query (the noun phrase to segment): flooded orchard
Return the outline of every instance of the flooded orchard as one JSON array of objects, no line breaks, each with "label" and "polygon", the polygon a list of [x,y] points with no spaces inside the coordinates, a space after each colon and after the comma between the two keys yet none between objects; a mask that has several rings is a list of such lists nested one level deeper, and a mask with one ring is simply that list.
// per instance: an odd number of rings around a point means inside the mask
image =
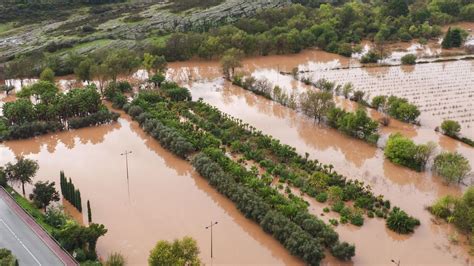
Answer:
[{"label": "flooded orchard", "polygon": [[[384,158],[383,151],[364,142],[350,138],[332,129],[321,126],[290,109],[238,87],[232,85],[219,77],[217,64],[198,62],[194,64],[188,62],[184,64],[177,64],[170,66],[169,77],[188,86],[191,90],[194,99],[200,98],[223,111],[238,118],[289,145],[296,147],[301,154],[308,152],[311,157],[333,165],[337,171],[349,177],[364,181],[372,187],[375,193],[384,195],[395,205],[399,206],[421,220],[421,225],[414,234],[407,236],[395,234],[386,228],[383,220],[373,219],[366,219],[364,226],[341,225],[336,228],[343,240],[356,243],[356,255],[352,262],[357,265],[372,265],[389,264],[392,259],[399,260],[408,264],[471,264],[468,248],[460,244],[456,245],[451,242],[452,237],[457,234],[453,228],[437,222],[425,208],[438,198],[445,195],[460,195],[463,191],[458,186],[446,186],[440,177],[434,176],[429,172],[420,173],[395,165]],[[460,152],[474,164],[474,149],[466,145],[434,132],[433,128],[424,126],[420,127],[405,124],[394,120],[390,126],[382,129],[382,134],[386,136],[393,132],[400,132],[418,143],[433,141],[443,149]],[[274,85],[289,86],[294,90],[300,91],[305,89],[304,85],[278,73],[303,64],[310,65],[301,54],[302,62],[292,61],[285,65],[281,57],[273,58],[275,65],[268,64],[269,57],[262,59],[262,65],[258,60],[245,62],[243,69],[257,77],[267,77]],[[311,199],[307,199],[311,204],[311,211],[319,216],[325,206]],[[371,110],[372,116],[380,115],[375,111]],[[324,62],[315,63],[320,69]]]},{"label": "flooded orchard", "polygon": [[[64,170],[67,177],[71,177],[76,187],[80,189],[84,202],[89,199],[91,203],[93,222],[105,224],[108,232],[98,243],[98,252],[104,259],[110,252],[122,252],[130,265],[144,265],[150,251],[158,240],[171,240],[188,235],[196,239],[200,248],[202,261],[210,265],[210,232],[204,228],[213,220],[219,222],[214,231],[214,263],[221,264],[300,265],[300,261],[288,253],[277,241],[262,231],[258,225],[245,218],[232,203],[207,184],[206,180],[199,176],[186,161],[181,160],[162,148],[157,141],[146,135],[135,122],[131,122],[123,113],[121,119],[115,124],[48,135],[28,140],[6,142],[0,145],[0,165],[13,161],[15,156],[22,155],[38,161],[40,169],[34,181],[49,180],[59,183],[59,171]],[[125,150],[132,150],[129,160],[130,177],[127,181],[125,169],[125,158],[119,155]],[[32,186],[28,186],[27,194],[31,192]]]}]

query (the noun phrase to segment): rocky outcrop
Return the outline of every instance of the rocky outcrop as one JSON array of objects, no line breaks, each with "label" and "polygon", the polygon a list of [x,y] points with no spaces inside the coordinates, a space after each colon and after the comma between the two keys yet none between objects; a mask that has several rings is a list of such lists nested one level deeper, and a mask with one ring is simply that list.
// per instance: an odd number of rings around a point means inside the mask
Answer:
[{"label": "rocky outcrop", "polygon": [[[136,23],[125,23],[119,20],[104,23],[98,27],[98,31],[88,36],[80,37],[61,37],[60,29],[62,25],[76,21],[84,21],[88,17],[80,16],[74,16],[66,21],[53,23],[43,23],[35,25],[30,25],[16,32],[0,38],[0,62],[8,60],[19,54],[41,50],[54,44],[60,47],[68,47],[79,44],[101,39],[112,39],[110,45],[126,46],[133,45],[131,41],[143,39],[150,35],[150,33],[159,31],[168,32],[173,31],[206,30],[223,23],[233,22],[239,18],[252,15],[262,9],[288,6],[292,2],[289,0],[228,0],[221,4],[204,10],[188,11],[182,14],[178,14],[170,13],[167,9],[163,8],[163,4],[152,5],[139,14],[146,19]],[[77,51],[86,53],[94,51],[94,47],[88,47],[88,49],[84,49]]]}]

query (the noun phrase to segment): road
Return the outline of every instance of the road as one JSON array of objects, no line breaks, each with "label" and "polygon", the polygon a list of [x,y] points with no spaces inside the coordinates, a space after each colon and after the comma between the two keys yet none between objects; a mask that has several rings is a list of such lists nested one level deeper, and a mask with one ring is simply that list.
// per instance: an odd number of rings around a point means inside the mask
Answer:
[{"label": "road", "polygon": [[64,257],[58,245],[52,247],[55,251],[50,248],[52,241],[43,231],[42,233],[38,231],[39,226],[35,223],[32,224],[31,218],[21,211],[18,206],[11,201],[5,191],[0,188],[0,248],[8,248],[17,258],[20,265],[25,265],[29,266],[40,265],[50,266],[70,264],[70,261],[63,262],[65,258],[58,258],[60,256]]}]

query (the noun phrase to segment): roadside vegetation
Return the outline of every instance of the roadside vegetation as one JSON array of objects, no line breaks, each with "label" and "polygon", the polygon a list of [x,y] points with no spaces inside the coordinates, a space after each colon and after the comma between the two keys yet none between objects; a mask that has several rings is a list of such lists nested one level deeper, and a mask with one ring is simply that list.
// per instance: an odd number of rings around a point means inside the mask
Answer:
[{"label": "roadside vegetation", "polygon": [[34,161],[26,158],[18,157],[16,163],[9,163],[4,167],[0,167],[0,186],[4,187],[7,191],[23,209],[33,217],[52,237],[58,241],[63,248],[73,256],[78,262],[92,262],[97,261],[96,247],[97,239],[106,234],[107,230],[104,225],[100,224],[90,223],[87,227],[79,224],[66,214],[64,212],[61,205],[51,203],[59,201],[59,193],[56,189],[54,182],[45,182],[39,181],[35,183],[32,193],[29,195],[31,202],[17,193],[8,183],[14,184],[18,182],[25,183],[31,183],[38,169],[38,164]]},{"label": "roadside vegetation", "polygon": [[13,253],[9,250],[4,248],[0,248],[0,265],[5,266],[18,266],[19,264],[18,260],[16,258]]}]

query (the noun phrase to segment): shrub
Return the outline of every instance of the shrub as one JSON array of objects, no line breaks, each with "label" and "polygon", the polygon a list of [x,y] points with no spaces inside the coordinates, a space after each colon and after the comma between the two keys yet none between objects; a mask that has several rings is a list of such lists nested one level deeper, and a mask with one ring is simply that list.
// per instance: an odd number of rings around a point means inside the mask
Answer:
[{"label": "shrub", "polygon": [[365,64],[370,63],[377,63],[380,58],[380,57],[376,52],[371,50],[361,58],[361,63]]},{"label": "shrub", "polygon": [[335,257],[341,260],[346,261],[350,260],[355,254],[355,246],[347,243],[338,243],[331,248],[331,254]]},{"label": "shrub", "polygon": [[441,127],[442,130],[445,135],[452,137],[457,138],[461,128],[460,124],[456,121],[450,120],[446,120],[442,122]]},{"label": "shrub", "polygon": [[141,114],[143,111],[143,109],[139,106],[134,105],[130,107],[128,111],[128,114],[134,118]]},{"label": "shrub", "polygon": [[461,183],[466,176],[468,175],[471,170],[471,167],[468,160],[465,157],[458,153],[444,152],[435,157],[433,167],[433,171],[437,174],[444,178],[448,183]]},{"label": "shrub", "polygon": [[394,207],[392,211],[390,213],[386,222],[387,227],[392,230],[399,233],[403,234],[407,234],[413,232],[415,227],[420,225],[420,221],[408,215],[402,210],[401,211],[398,207]]},{"label": "shrub", "polygon": [[408,54],[404,55],[401,59],[401,63],[404,65],[412,65],[416,64],[416,59],[417,59],[416,55],[412,54]]},{"label": "shrub", "polygon": [[323,192],[319,193],[318,193],[315,198],[316,198],[317,201],[323,203],[327,201],[328,197],[327,193]]},{"label": "shrub", "polygon": [[415,123],[417,119],[421,113],[415,105],[408,103],[408,100],[394,96],[390,96],[388,99],[387,104],[388,106],[387,111],[389,115],[404,122],[411,123]]},{"label": "shrub", "polygon": [[387,142],[387,144],[384,150],[385,157],[394,163],[411,168],[417,171],[421,171],[425,168],[426,163],[433,152],[435,147],[436,146],[432,143],[417,145],[411,140],[403,136],[399,133],[394,133],[396,134],[391,134]]}]

